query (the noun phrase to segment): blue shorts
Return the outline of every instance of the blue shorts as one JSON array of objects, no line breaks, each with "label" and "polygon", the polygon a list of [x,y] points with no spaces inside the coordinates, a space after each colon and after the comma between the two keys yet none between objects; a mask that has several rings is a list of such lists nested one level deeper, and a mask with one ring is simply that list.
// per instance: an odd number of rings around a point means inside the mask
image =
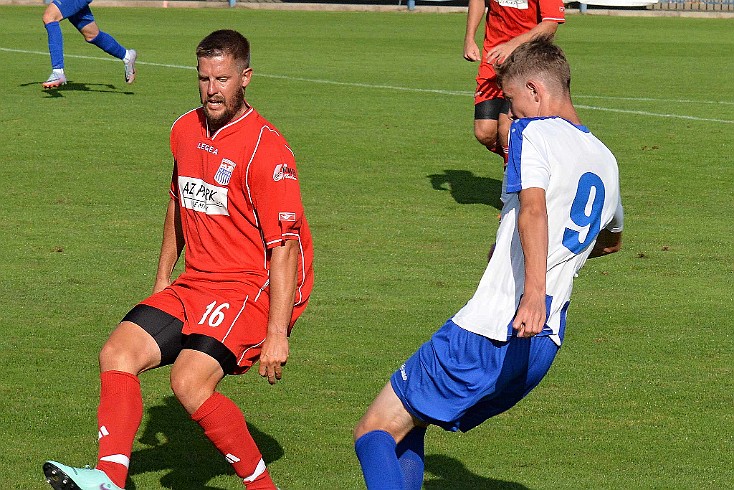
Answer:
[{"label": "blue shorts", "polygon": [[463,329],[449,320],[391,376],[391,386],[408,411],[423,422],[436,425],[451,431],[468,431],[488,419],[509,409],[522,399],[538,384],[548,371],[559,348],[548,336],[527,338],[511,337],[505,342],[496,341]]},{"label": "blue shorts", "polygon": [[92,0],[53,0],[53,4],[58,7],[63,17],[69,20],[71,24],[75,26],[79,30],[90,23],[94,21],[94,17],[89,6]]}]

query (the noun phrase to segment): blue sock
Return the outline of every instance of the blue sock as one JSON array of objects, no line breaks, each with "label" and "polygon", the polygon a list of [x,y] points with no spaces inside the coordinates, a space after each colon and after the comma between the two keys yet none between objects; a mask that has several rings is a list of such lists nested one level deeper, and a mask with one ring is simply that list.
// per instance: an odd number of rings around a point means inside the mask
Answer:
[{"label": "blue sock", "polygon": [[402,471],[397,457],[395,440],[388,432],[375,430],[367,433],[355,441],[355,450],[361,466],[365,481],[368,490],[404,490]]},{"label": "blue sock", "polygon": [[96,37],[88,42],[95,45],[107,53],[119,59],[123,59],[126,53],[126,49],[121,45],[110,35],[105,32],[101,31]]},{"label": "blue sock", "polygon": [[51,22],[45,25],[48,36],[48,44],[52,67],[54,69],[64,69],[63,41],[63,37],[59,22]]},{"label": "blue sock", "polygon": [[419,490],[422,488],[424,473],[424,441],[426,428],[420,427],[414,427],[397,446],[396,453],[403,474],[404,490]]}]

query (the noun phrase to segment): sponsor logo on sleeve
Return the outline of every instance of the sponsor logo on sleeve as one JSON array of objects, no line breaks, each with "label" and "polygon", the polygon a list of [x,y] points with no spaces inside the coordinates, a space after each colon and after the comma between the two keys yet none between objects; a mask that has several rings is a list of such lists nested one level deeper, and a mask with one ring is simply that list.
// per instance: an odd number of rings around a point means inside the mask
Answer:
[{"label": "sponsor logo on sleeve", "polygon": [[291,168],[286,163],[276,165],[273,175],[273,180],[277,182],[284,179],[298,180],[297,177],[297,173],[295,168]]},{"label": "sponsor logo on sleeve", "polygon": [[183,176],[179,176],[178,180],[180,199],[181,204],[184,208],[210,215],[229,215],[227,206],[228,200],[227,196],[228,192],[228,188],[215,186],[200,179]]},{"label": "sponsor logo on sleeve", "polygon": [[279,221],[295,222],[296,220],[296,213],[292,212],[280,212],[279,215]]},{"label": "sponsor logo on sleeve", "polygon": [[236,163],[228,159],[223,158],[221,163],[217,171],[214,176],[214,180],[219,184],[225,186],[229,184],[231,177],[235,167],[236,167]]}]

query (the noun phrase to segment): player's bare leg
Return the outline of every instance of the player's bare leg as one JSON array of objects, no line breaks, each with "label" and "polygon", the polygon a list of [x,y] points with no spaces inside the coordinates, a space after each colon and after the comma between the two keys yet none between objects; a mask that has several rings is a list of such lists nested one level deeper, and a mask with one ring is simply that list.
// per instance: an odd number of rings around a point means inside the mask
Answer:
[{"label": "player's bare leg", "polygon": [[395,393],[390,383],[388,382],[369,407],[365,414],[354,429],[354,439],[355,441],[368,432],[376,430],[384,431],[388,433],[394,438],[396,442],[400,442],[412,429],[420,424],[405,408],[400,400]]},{"label": "player's bare leg", "polygon": [[496,152],[496,147],[498,140],[498,121],[494,119],[474,119],[474,132],[476,139],[490,151]]},{"label": "player's bare leg", "polygon": [[137,375],[147,370],[157,367],[161,361],[161,351],[152,336],[134,322],[122,321],[112,333],[102,348],[99,356],[100,372],[111,371],[119,371]]},{"label": "player's bare leg", "polygon": [[417,420],[407,411],[388,382],[370,406],[354,430],[355,448],[368,489],[393,488],[417,489],[421,488],[423,477],[423,440],[425,432],[425,424]]},{"label": "player's bare leg", "polygon": [[190,415],[196,412],[201,406],[215,391],[216,387],[224,376],[221,366],[214,358],[205,353],[189,349],[183,349],[177,358],[172,368],[170,376],[172,389],[177,398]]}]

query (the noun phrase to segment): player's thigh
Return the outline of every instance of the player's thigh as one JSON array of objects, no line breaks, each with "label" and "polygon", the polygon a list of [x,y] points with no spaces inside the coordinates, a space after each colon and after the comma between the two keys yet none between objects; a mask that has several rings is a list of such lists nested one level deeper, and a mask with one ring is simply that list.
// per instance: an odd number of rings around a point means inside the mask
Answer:
[{"label": "player's thigh", "polygon": [[101,371],[115,370],[131,373],[136,375],[146,370],[154,368],[160,364],[161,352],[154,338],[137,324],[130,321],[122,321],[110,335],[100,351],[99,362]]},{"label": "player's thigh", "polygon": [[100,358],[101,367],[112,369],[116,366],[127,363],[130,369],[137,368],[139,372],[156,367],[172,364],[183,348],[183,320],[185,316],[183,304],[177,294],[169,287],[142,301],[128,312],[103,348]]},{"label": "player's thigh", "polygon": [[550,368],[559,348],[548,336],[525,338],[511,337],[500,375],[497,379],[495,390],[489,393],[468,410],[462,417],[459,424],[459,430],[466,431],[472,429],[486,420],[510,409],[531,392],[542,380]]},{"label": "player's thigh", "polygon": [[459,427],[459,422],[463,414],[494,389],[497,379],[501,374],[508,343],[496,341],[463,329],[449,320],[394,373],[390,380],[394,391],[409,413],[422,422],[439,426],[447,430],[456,431]]},{"label": "player's thigh", "polygon": [[268,314],[269,306],[267,294],[253,285],[241,284],[231,289],[217,289],[198,282],[191,282],[185,291],[180,294],[185,308],[187,320],[182,331],[186,336],[185,348],[207,353],[219,362],[225,374],[243,374],[259,359],[261,348],[267,333]]},{"label": "player's thigh", "polygon": [[53,0],[53,4],[57,7],[62,15],[62,18],[70,18],[82,11],[89,8],[88,5],[90,2],[86,0]]},{"label": "player's thigh", "polygon": [[411,430],[417,425],[424,425],[410,414],[405,408],[402,402],[395,393],[390,382],[388,382],[381,391],[368,408],[365,414],[355,427],[354,436],[355,440],[368,432],[376,430],[382,430],[390,433],[397,442],[401,441],[405,436]]},{"label": "player's thigh", "polygon": [[509,106],[506,99],[502,98],[494,98],[480,101],[475,105],[474,124],[474,132],[477,139],[488,147],[490,147],[499,143],[503,146],[506,146],[508,136],[501,133],[509,130],[509,126],[505,127],[508,120],[507,113]]}]

